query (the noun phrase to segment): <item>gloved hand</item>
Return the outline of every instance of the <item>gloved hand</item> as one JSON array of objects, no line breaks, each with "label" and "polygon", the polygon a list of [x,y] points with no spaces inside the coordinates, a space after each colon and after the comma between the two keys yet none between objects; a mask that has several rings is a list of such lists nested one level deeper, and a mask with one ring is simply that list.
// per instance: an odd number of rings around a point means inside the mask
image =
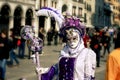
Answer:
[{"label": "gloved hand", "polygon": [[40,68],[36,67],[36,70],[35,70],[38,75],[38,73],[42,74],[48,72],[49,68],[45,68],[41,67]]}]

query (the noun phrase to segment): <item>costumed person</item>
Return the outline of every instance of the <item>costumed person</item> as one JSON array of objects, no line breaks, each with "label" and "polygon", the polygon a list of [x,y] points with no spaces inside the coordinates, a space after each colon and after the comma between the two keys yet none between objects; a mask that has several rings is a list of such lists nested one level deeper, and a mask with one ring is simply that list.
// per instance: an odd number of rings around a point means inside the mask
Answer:
[{"label": "costumed person", "polygon": [[120,67],[120,57],[119,59],[120,53],[120,27],[118,30],[116,41],[116,45],[115,43],[116,48],[110,53],[107,60],[106,73],[106,79],[104,80],[120,80],[120,69],[119,71]]},{"label": "costumed person", "polygon": [[95,80],[95,76],[94,73],[95,75],[96,61],[96,56],[95,52],[88,48],[87,48],[84,46],[83,37],[85,33],[85,26],[81,23],[79,19],[74,17],[66,17],[60,29],[60,33],[65,40],[66,41],[66,45],[63,48],[60,53],[60,55],[58,63],[54,65],[47,71],[46,70],[44,74],[42,71],[42,69],[37,70],[38,74],[39,72],[43,73],[39,76],[41,76],[41,80],[52,80],[57,74],[57,80]]}]

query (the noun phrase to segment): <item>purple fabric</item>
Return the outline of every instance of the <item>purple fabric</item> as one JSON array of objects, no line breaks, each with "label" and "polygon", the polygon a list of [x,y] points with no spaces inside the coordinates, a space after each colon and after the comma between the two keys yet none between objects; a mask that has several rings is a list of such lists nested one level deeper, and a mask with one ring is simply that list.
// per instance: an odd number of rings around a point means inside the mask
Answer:
[{"label": "purple fabric", "polygon": [[60,70],[59,75],[59,80],[73,80],[73,76],[74,72],[73,74],[74,70],[74,66],[75,58],[71,58],[63,57],[62,59],[61,57],[59,64],[59,70],[60,68],[59,72]]},{"label": "purple fabric", "polygon": [[52,79],[54,76],[55,72],[55,68],[52,66],[48,72],[41,75],[41,80],[52,80]]}]

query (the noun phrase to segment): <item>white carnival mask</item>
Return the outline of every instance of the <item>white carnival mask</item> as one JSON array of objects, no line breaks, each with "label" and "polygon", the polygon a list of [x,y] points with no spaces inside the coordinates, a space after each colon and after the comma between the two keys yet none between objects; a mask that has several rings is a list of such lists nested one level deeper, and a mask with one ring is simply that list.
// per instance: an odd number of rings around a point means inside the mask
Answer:
[{"label": "white carnival mask", "polygon": [[66,36],[67,40],[67,43],[69,47],[73,48],[73,49],[77,47],[80,40],[79,31],[71,28],[71,29],[66,30],[67,35],[66,33],[67,38]]}]

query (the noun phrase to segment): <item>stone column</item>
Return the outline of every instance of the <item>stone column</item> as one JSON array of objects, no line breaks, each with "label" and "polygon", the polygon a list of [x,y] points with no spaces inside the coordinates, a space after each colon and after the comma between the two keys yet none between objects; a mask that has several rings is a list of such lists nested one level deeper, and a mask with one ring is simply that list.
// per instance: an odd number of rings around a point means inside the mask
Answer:
[{"label": "stone column", "polygon": [[48,5],[46,6],[51,7],[51,0],[48,0],[47,3]]},{"label": "stone column", "polygon": [[13,18],[14,20],[13,16],[10,16],[9,21],[9,27],[8,32],[9,30],[8,34],[8,38],[10,35],[10,30],[9,29],[13,28]]},{"label": "stone column", "polygon": [[51,22],[50,17],[46,17],[48,18],[45,18],[45,24],[44,22],[45,26],[44,28],[46,32],[51,28]]},{"label": "stone column", "polygon": [[12,16],[10,16],[9,21],[9,28],[13,28],[14,24],[13,26],[13,21],[14,17]]},{"label": "stone column", "polygon": [[35,5],[35,10],[38,10],[40,6],[40,0],[36,0]]},{"label": "stone column", "polygon": [[25,26],[25,17],[26,16],[22,17],[21,24],[23,26]]},{"label": "stone column", "polygon": [[33,20],[32,21],[32,25],[34,28],[36,35],[37,37],[38,35],[39,24],[39,20],[38,16],[35,16]]}]

